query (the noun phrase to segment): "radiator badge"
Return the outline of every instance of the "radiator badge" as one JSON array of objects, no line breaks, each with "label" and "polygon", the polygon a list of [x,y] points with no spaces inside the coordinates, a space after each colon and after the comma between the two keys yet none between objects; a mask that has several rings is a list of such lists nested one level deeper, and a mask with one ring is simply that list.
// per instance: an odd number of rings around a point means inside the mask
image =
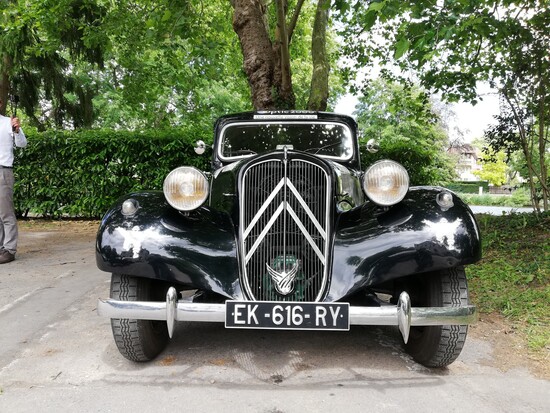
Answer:
[{"label": "radiator badge", "polygon": [[295,279],[299,269],[299,260],[292,256],[285,257],[287,258],[277,257],[272,266],[277,268],[277,270],[273,268],[267,263],[266,264],[267,270],[273,282],[277,292],[283,295],[288,295],[293,291]]}]

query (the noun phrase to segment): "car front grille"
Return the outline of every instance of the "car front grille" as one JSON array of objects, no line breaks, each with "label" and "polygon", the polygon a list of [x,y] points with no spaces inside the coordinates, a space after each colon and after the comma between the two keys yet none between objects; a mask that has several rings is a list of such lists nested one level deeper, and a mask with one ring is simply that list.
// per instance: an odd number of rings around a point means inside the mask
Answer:
[{"label": "car front grille", "polygon": [[304,159],[290,158],[286,156],[282,159],[270,159],[254,164],[244,172],[241,188],[240,222],[241,262],[243,266],[242,281],[248,299],[266,301],[320,301],[327,286],[327,262],[329,234],[330,177],[322,167]]}]

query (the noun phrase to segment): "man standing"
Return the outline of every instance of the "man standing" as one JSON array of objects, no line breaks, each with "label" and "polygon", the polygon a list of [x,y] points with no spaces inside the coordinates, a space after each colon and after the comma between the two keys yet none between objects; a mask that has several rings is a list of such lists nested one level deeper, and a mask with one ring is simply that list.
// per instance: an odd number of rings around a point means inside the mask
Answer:
[{"label": "man standing", "polygon": [[[18,231],[13,200],[14,181],[13,166],[14,157],[13,152],[14,145],[17,147],[24,147],[28,144],[26,138],[20,126],[19,118],[11,118],[0,115],[0,264],[8,263],[14,260],[17,246],[17,241]],[[3,104],[0,100],[0,106]]]}]

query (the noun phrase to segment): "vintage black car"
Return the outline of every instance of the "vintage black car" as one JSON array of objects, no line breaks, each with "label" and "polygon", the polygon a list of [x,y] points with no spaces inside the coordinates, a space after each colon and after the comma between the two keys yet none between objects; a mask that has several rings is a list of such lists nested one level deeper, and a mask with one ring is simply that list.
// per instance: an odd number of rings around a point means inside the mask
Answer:
[{"label": "vintage black car", "polygon": [[[110,299],[98,301],[98,314],[111,318],[113,335],[121,355],[136,362],[153,359],[164,349],[177,321],[220,322],[227,328],[314,330],[349,330],[351,325],[387,325],[399,327],[407,350],[417,362],[433,367],[445,366],[457,359],[465,341],[468,325],[477,319],[476,307],[470,305],[464,267],[481,258],[480,235],[473,213],[455,194],[442,187],[410,186],[406,168],[391,160],[377,161],[363,171],[361,167],[357,125],[351,117],[327,113],[275,111],[224,116],[216,122],[211,171],[207,173],[185,166],[172,170],[165,179],[163,190],[133,193],[123,197],[105,214],[98,232],[96,254],[99,269],[112,273]],[[202,152],[205,146],[201,141],[195,151]]]}]

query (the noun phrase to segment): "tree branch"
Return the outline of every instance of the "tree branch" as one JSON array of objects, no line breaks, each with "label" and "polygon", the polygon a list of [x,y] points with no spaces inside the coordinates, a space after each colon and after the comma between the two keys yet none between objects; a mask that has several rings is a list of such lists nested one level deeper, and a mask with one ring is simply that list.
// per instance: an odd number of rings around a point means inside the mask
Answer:
[{"label": "tree branch", "polygon": [[305,0],[298,0],[298,2],[295,9],[291,20],[288,26],[288,43],[290,43],[293,35],[293,33],[297,24],[297,21],[299,17],[304,1]]}]

